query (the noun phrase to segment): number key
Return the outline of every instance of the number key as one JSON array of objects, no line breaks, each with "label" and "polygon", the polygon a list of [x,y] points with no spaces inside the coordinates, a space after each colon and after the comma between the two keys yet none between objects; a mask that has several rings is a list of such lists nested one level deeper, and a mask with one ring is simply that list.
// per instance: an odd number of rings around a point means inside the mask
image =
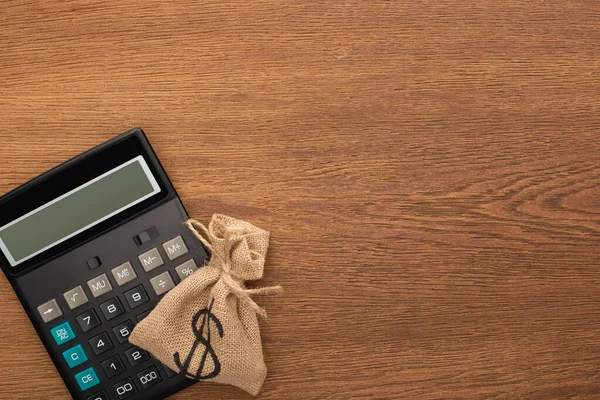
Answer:
[{"label": "number key", "polygon": [[130,290],[125,292],[124,295],[129,307],[133,309],[149,301],[149,297],[143,287],[143,285],[140,285]]},{"label": "number key", "polygon": [[102,362],[101,364],[108,378],[112,378],[117,375],[125,371],[125,367],[119,356],[116,355]]},{"label": "number key", "polygon": [[116,391],[119,398],[121,400],[129,398],[134,395],[138,391],[135,387],[131,378],[127,378],[124,380],[119,382],[113,386],[114,390]]},{"label": "number key", "polygon": [[101,304],[100,308],[106,320],[110,320],[124,313],[124,310],[118,298],[115,297]]},{"label": "number key", "polygon": [[93,309],[91,309],[77,316],[76,319],[80,327],[84,333],[89,331],[94,328],[100,325],[100,321],[96,313]]},{"label": "number key", "polygon": [[95,336],[88,340],[89,344],[96,355],[99,355],[114,347],[110,341],[106,332],[102,332],[101,334]]},{"label": "number key", "polygon": [[133,325],[131,321],[128,320],[124,322],[117,326],[112,329],[119,343],[123,343],[127,342],[128,338],[130,335],[133,329]]},{"label": "number key", "polygon": [[137,347],[133,347],[125,351],[125,354],[128,361],[131,366],[134,367],[149,359],[148,353],[141,349]]}]

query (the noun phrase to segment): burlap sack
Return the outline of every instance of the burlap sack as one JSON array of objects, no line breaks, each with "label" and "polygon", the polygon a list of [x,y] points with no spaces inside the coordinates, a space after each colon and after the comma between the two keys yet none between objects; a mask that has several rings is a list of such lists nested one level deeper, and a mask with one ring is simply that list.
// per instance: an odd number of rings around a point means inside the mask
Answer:
[{"label": "burlap sack", "polygon": [[263,268],[269,240],[269,232],[258,228],[249,223],[226,216],[214,214],[208,228],[195,220],[185,222],[211,253],[211,261],[205,266],[200,268],[168,293],[148,316],[135,327],[129,339],[131,343],[148,351],[168,367],[189,378],[234,385],[254,395],[258,393],[265,379],[267,371],[264,361],[257,315],[265,316],[265,312],[251,299],[250,295],[281,291],[280,286],[257,289],[245,289],[244,281],[260,279],[263,275]]}]

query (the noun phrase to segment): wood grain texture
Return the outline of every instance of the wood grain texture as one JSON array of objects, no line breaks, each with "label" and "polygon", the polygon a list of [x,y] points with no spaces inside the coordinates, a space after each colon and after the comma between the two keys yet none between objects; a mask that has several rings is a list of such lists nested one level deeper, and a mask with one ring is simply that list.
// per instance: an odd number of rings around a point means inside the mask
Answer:
[{"label": "wood grain texture", "polygon": [[[271,318],[261,325],[269,374],[260,399],[600,399],[600,113],[600,2],[580,0],[516,1],[228,1],[10,1],[0,1],[0,192],[6,192],[51,167],[131,127],[143,126],[192,216],[207,221],[214,211],[246,219],[273,232],[264,284],[283,284],[285,296],[261,300]],[[5,278],[0,277],[0,399],[63,399],[67,392]],[[199,383],[172,399],[251,399],[238,389]]]}]

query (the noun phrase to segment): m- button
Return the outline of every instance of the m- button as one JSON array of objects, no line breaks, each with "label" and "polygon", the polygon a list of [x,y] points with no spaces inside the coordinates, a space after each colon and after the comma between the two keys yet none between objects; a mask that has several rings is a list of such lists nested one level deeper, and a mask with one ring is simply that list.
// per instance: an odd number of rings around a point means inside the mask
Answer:
[{"label": "m- button", "polygon": [[159,253],[157,248],[154,248],[138,256],[138,258],[145,271],[147,272],[164,264],[164,262]]},{"label": "m- button", "polygon": [[162,245],[169,259],[172,260],[188,252],[188,249],[186,245],[181,236],[178,236],[166,242]]}]

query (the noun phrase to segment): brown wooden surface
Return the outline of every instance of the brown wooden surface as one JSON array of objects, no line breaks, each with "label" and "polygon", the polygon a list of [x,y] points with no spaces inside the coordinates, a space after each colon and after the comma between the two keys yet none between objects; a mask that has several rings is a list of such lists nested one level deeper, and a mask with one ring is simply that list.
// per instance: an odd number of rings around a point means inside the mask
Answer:
[{"label": "brown wooden surface", "polygon": [[[283,297],[260,300],[271,316],[262,328],[269,374],[259,399],[456,399],[461,398],[600,399],[600,114],[600,3],[596,1],[282,1],[118,1],[111,2],[59,1],[1,1],[0,10],[0,192],[6,192],[51,167],[131,127],[143,126],[192,216],[205,221],[216,211],[247,219],[273,232],[265,284],[281,283],[287,291]],[[63,399],[67,392],[5,278],[0,277],[0,399]],[[172,397],[176,399],[250,399],[238,389],[202,383]]]}]

